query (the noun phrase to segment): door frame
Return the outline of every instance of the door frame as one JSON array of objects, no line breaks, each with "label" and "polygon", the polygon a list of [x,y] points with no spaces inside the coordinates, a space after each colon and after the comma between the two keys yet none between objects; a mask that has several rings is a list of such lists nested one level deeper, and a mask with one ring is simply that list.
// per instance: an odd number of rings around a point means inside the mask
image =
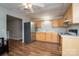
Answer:
[{"label": "door frame", "polygon": [[7,34],[7,28],[8,24],[7,26],[7,20],[8,16],[11,17],[13,17],[17,19],[21,20],[21,27],[22,29],[21,30],[22,34],[21,32],[22,40],[23,42],[23,20],[20,18],[10,15],[7,14],[6,17],[6,39],[8,39]]}]

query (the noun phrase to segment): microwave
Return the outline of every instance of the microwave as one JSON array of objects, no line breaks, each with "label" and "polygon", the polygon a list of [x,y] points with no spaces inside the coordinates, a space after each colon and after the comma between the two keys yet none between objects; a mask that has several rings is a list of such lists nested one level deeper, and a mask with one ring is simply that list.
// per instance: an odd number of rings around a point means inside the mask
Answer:
[{"label": "microwave", "polygon": [[77,35],[78,35],[78,30],[76,29],[69,29],[69,32],[74,33]]}]

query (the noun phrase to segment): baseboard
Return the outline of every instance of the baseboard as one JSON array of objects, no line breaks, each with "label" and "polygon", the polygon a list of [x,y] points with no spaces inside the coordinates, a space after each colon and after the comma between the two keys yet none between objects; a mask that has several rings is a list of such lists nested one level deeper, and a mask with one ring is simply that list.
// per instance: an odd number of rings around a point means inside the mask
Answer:
[{"label": "baseboard", "polygon": [[8,39],[17,40],[22,40],[22,38],[10,38]]},{"label": "baseboard", "polygon": [[37,41],[47,43],[56,44],[60,44],[57,42],[49,42],[45,41],[35,40]]}]

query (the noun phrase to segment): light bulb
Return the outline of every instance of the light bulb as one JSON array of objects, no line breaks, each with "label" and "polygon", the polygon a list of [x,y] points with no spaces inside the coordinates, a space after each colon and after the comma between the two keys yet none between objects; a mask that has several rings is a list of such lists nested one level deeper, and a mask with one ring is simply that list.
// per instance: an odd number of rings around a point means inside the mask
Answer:
[{"label": "light bulb", "polygon": [[28,8],[32,8],[32,4],[30,2],[28,5]]},{"label": "light bulb", "polygon": [[23,6],[26,8],[32,8],[32,4],[30,3],[23,3]]}]

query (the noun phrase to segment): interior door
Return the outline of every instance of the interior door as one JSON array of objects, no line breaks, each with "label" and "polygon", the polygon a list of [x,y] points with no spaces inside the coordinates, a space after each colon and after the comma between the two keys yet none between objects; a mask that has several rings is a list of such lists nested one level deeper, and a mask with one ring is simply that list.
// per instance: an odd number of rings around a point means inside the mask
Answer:
[{"label": "interior door", "polygon": [[31,41],[31,27],[29,26],[31,26],[30,22],[26,22],[28,23],[24,23],[24,43],[30,43]]}]

